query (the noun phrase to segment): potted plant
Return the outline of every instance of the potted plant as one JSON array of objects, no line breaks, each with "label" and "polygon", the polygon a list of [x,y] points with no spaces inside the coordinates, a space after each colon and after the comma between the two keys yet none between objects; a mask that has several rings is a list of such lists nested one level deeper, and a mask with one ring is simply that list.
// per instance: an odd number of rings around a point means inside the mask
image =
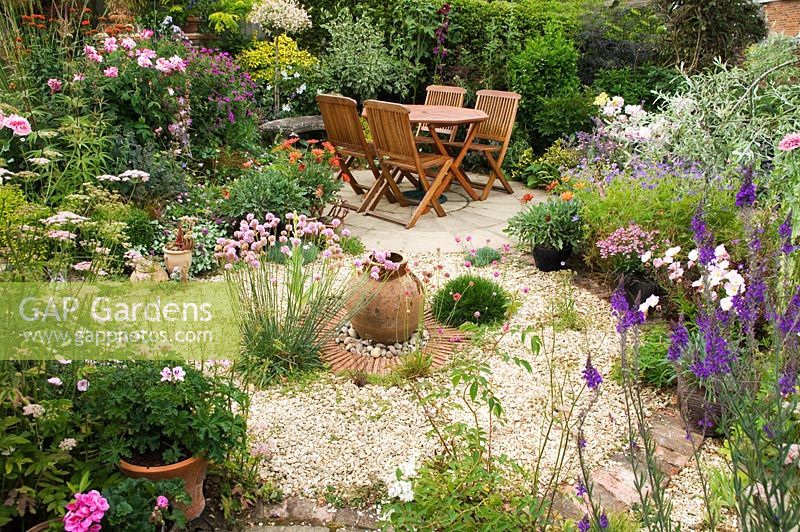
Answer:
[{"label": "potted plant", "polygon": [[125,364],[99,364],[95,366],[91,382],[81,401],[84,417],[102,424],[95,437],[98,455],[109,465],[118,466],[126,476],[153,480],[182,479],[192,502],[183,509],[189,521],[198,516],[204,508],[203,483],[208,461],[223,462],[231,449],[246,445],[246,423],[242,414],[247,396],[219,378],[207,376],[193,368],[144,362],[133,362]]},{"label": "potted plant", "polygon": [[178,271],[182,280],[187,280],[192,259],[192,252],[194,248],[194,237],[192,231],[194,224],[194,219],[190,217],[182,217],[178,222],[175,238],[164,245],[164,257],[167,273],[172,277]]},{"label": "potted plant", "polygon": [[113,484],[101,494],[96,490],[76,494],[72,501],[66,507],[66,516],[55,521],[59,524],[58,530],[89,530],[105,528],[119,532],[162,532],[183,529],[186,522],[186,516],[181,507],[189,503],[190,499],[184,488],[184,482],[179,479],[165,480],[154,482],[144,479],[127,478]]},{"label": "potted plant", "polygon": [[546,272],[559,270],[564,267],[565,263],[580,240],[582,230],[579,215],[579,205],[576,200],[552,199],[544,203],[531,205],[511,218],[505,232],[515,237],[521,242],[530,246],[537,268]]},{"label": "potted plant", "polygon": [[607,263],[607,267],[618,276],[618,284],[622,285],[625,291],[626,297],[631,305],[640,303],[653,295],[659,295],[659,284],[646,274],[646,261],[656,248],[654,241],[659,232],[645,230],[637,224],[630,224],[623,227],[618,228],[605,238],[598,241],[596,245],[599,251],[601,260]]}]

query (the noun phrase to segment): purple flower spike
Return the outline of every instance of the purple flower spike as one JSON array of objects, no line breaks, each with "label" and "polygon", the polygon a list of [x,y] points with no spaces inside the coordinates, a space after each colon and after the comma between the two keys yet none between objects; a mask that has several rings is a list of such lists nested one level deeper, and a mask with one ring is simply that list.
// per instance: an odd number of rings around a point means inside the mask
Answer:
[{"label": "purple flower spike", "polygon": [[582,374],[588,388],[592,390],[596,390],[603,381],[602,377],[595,367],[591,364],[591,356],[587,356],[586,364]]},{"label": "purple flower spike", "polygon": [[617,330],[620,334],[635,326],[645,322],[645,314],[637,309],[631,309],[629,305],[623,289],[620,287],[612,296],[610,301],[614,314],[618,321]]},{"label": "purple flower spike", "polygon": [[576,523],[577,527],[580,532],[587,532],[590,530],[591,526],[588,515],[585,515],[581,520]]},{"label": "purple flower spike", "polygon": [[753,180],[753,168],[750,166],[742,168],[743,179],[741,187],[736,196],[735,201],[735,206],[742,208],[752,207],[756,200],[756,189]]},{"label": "purple flower spike", "polygon": [[668,350],[667,355],[668,360],[672,361],[676,361],[680,358],[689,342],[689,334],[682,318],[673,328],[671,338],[671,343]]}]

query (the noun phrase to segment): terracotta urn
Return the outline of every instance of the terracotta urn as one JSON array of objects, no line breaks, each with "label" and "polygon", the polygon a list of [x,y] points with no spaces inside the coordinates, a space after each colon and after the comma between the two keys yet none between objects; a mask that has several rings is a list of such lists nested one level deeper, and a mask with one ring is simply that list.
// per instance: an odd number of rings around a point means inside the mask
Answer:
[{"label": "terracotta urn", "polygon": [[379,279],[367,277],[363,292],[366,296],[365,300],[360,298],[352,304],[359,307],[351,319],[351,324],[361,338],[370,339],[377,343],[390,344],[406,342],[419,326],[423,310],[424,295],[420,281],[408,268],[406,259],[399,253],[393,252],[386,258],[399,267],[389,271],[380,264],[374,262],[368,266],[368,272],[374,265],[379,268]]},{"label": "terracotta urn", "polygon": [[146,467],[134,465],[121,459],[119,466],[122,473],[131,478],[146,478],[152,481],[180,478],[184,480],[186,492],[191,496],[191,504],[187,507],[180,506],[186,514],[187,520],[193,520],[201,514],[205,507],[205,500],[203,488],[208,461],[200,457],[192,457],[171,465]]},{"label": "terracotta urn", "polygon": [[167,273],[170,277],[176,268],[179,268],[181,272],[181,277],[183,280],[188,279],[188,273],[191,266],[192,258],[192,250],[172,250],[164,248],[164,257]]},{"label": "terracotta urn", "polygon": [[199,32],[200,24],[202,22],[202,18],[198,16],[188,16],[184,25],[181,29],[187,34],[194,34]]}]

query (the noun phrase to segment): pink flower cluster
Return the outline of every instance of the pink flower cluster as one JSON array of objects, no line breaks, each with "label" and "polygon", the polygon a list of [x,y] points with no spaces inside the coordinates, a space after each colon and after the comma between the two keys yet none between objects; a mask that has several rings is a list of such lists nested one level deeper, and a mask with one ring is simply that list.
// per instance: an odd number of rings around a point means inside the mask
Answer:
[{"label": "pink flower cluster", "polygon": [[147,182],[151,177],[149,173],[138,170],[128,170],[118,175],[113,175],[107,174],[101,175],[96,178],[98,181],[119,182],[135,182],[133,181]]},{"label": "pink flower cluster", "polygon": [[794,132],[788,134],[780,141],[778,146],[781,151],[792,151],[800,147],[800,132]]},{"label": "pink flower cluster", "polygon": [[74,501],[66,505],[67,513],[63,519],[64,526],[64,530],[68,532],[95,532],[101,530],[100,523],[109,507],[107,501],[96,489],[84,494],[76,493]]},{"label": "pink flower cluster", "polygon": [[32,131],[31,125],[27,119],[19,115],[13,114],[5,116],[0,111],[0,128],[4,127],[12,130],[13,134],[17,136],[28,136]]},{"label": "pink flower cluster", "polygon": [[321,254],[325,259],[341,256],[342,252],[338,242],[340,237],[332,230],[342,223],[337,219],[332,220],[329,227],[321,222],[309,219],[304,215],[286,214],[285,218],[287,222],[284,229],[278,233],[277,229],[281,222],[281,218],[268,212],[263,223],[256,219],[253,214],[248,214],[245,220],[240,221],[239,230],[234,232],[234,239],[219,238],[217,242],[215,256],[225,262],[225,268],[230,269],[234,263],[241,261],[254,268],[259,268],[261,253],[270,246],[279,245],[280,252],[288,256],[292,255],[293,249],[302,246],[304,237],[323,236],[326,241],[326,247]]},{"label": "pink flower cluster", "polygon": [[186,72],[187,62],[176,54],[168,59],[162,58],[157,58],[155,68],[159,71],[166,74],[170,74],[174,72]]},{"label": "pink flower cluster", "polygon": [[653,250],[653,241],[658,232],[654,231],[647,231],[637,224],[632,224],[626,227],[622,227],[616,230],[606,238],[597,242],[601,257],[606,259],[618,256],[631,257],[639,257],[647,251]]},{"label": "pink flower cluster", "polygon": [[58,79],[54,78],[50,78],[49,80],[48,78],[47,84],[51,91],[51,94],[58,92],[62,89],[63,85],[63,82]]},{"label": "pink flower cluster", "polygon": [[161,371],[161,382],[183,382],[185,379],[186,373],[184,369],[180,366],[176,366],[171,369],[168,367],[164,367]]},{"label": "pink flower cluster", "polygon": [[48,226],[59,225],[69,223],[77,225],[87,220],[87,218],[68,211],[58,211],[56,214],[44,219],[39,220],[45,225]]}]

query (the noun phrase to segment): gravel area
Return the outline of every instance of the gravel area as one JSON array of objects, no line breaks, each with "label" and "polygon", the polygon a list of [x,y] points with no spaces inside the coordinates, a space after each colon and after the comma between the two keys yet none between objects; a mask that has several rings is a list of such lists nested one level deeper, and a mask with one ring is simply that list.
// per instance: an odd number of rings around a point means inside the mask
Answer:
[{"label": "gravel area", "polygon": [[[319,496],[331,487],[340,493],[351,493],[390,478],[398,464],[433,453],[437,443],[428,436],[428,425],[410,387],[369,385],[359,388],[346,378],[326,374],[314,382],[273,387],[253,394],[249,429],[257,441],[268,445],[273,454],[262,470],[263,477],[279,485],[287,495]],[[490,359],[494,389],[505,410],[504,423],[495,428],[494,452],[507,454],[525,466],[534,467],[543,437],[544,414],[552,407],[546,357],[555,361],[557,378],[566,376],[566,392],[577,394],[584,384],[580,376],[588,354],[604,378],[599,397],[585,421],[586,453],[590,468],[598,467],[623,448],[625,441],[625,412],[621,388],[608,377],[619,348],[608,302],[579,287],[572,290],[575,306],[585,324],[582,331],[553,332],[549,325],[553,298],[563,284],[563,273],[543,273],[513,256],[501,268],[501,284],[510,291],[521,293],[522,305],[510,324],[519,329],[532,325],[539,329],[544,342],[542,352],[536,357],[521,343],[520,334],[510,334],[500,341],[500,349],[530,362],[534,371],[530,374],[494,355]],[[433,272],[432,288],[444,281],[444,271],[454,275],[463,271],[463,254],[429,254],[412,258],[412,268],[421,278],[423,272]],[[676,516],[688,526],[696,523],[698,489],[675,488]],[[643,399],[651,413],[672,401],[670,395],[648,391]],[[553,467],[559,434],[557,429],[551,436],[542,460],[545,473]],[[574,481],[579,471],[576,454],[572,448],[562,478]],[[427,379],[431,385],[450,386],[445,371]],[[487,356],[474,346],[466,346],[462,356]],[[693,486],[689,472],[674,480],[682,486]],[[471,271],[492,278],[492,266]],[[578,412],[588,403],[589,395],[585,391],[579,403]],[[447,413],[455,419],[465,418],[463,411],[455,410]]]}]

